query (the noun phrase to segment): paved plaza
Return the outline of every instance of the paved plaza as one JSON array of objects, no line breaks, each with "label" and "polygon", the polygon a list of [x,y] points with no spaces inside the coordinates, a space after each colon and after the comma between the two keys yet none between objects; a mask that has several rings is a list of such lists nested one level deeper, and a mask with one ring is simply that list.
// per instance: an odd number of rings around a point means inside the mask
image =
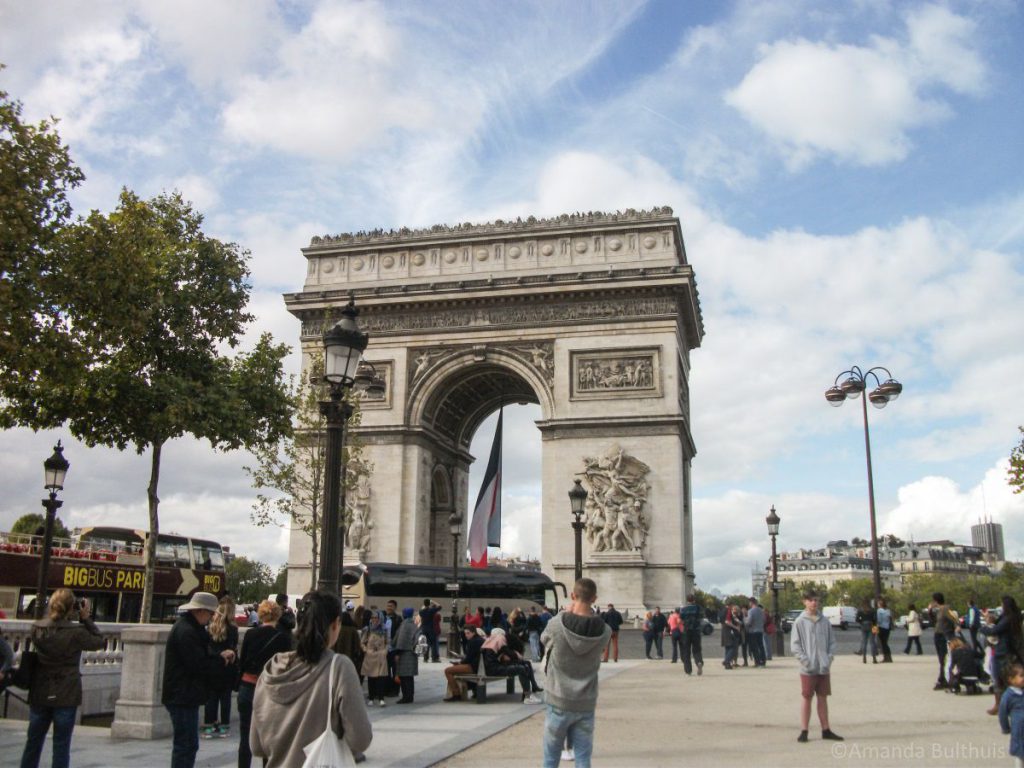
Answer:
[{"label": "paved plaza", "polygon": [[[984,714],[992,696],[957,696],[931,690],[937,667],[934,655],[914,656],[895,655],[895,664],[863,665],[854,654],[844,654],[835,662],[831,703],[832,728],[847,739],[841,743],[822,742],[812,714],[811,743],[797,744],[799,691],[795,661],[789,657],[771,662],[769,668],[725,671],[717,660],[710,660],[702,677],[685,677],[681,665],[663,661],[626,660],[603,665],[594,764],[611,768],[639,766],[840,766],[870,763],[876,766],[1009,764],[1008,738],[1000,734],[996,718]],[[370,710],[375,733],[365,766],[521,767],[539,765],[544,706],[520,704],[517,697],[493,695],[487,705],[442,703],[444,664],[425,664],[417,680],[416,704]],[[74,734],[72,764],[78,768],[137,768],[169,764],[170,741],[113,741],[107,728],[78,727]],[[197,766],[224,768],[234,765],[238,738],[202,741]],[[24,741],[25,722],[0,721],[0,751],[5,765],[14,764]],[[49,767],[49,743],[41,766]]]}]

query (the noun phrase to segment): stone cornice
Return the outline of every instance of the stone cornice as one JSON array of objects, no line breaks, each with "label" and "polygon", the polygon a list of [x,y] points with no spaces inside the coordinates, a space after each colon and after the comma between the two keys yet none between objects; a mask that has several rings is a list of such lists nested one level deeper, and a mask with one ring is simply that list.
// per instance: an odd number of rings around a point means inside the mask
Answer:
[{"label": "stone cornice", "polygon": [[608,213],[597,211],[583,213],[579,212],[541,219],[531,216],[526,219],[518,218],[514,221],[499,220],[482,224],[465,223],[454,225],[437,224],[430,227],[417,229],[403,228],[385,231],[381,229],[312,237],[308,248],[303,251],[333,250],[350,246],[385,245],[418,242],[436,242],[484,236],[518,235],[561,231],[584,227],[591,229],[598,227],[673,222],[673,210],[667,206],[638,211],[633,209]]}]

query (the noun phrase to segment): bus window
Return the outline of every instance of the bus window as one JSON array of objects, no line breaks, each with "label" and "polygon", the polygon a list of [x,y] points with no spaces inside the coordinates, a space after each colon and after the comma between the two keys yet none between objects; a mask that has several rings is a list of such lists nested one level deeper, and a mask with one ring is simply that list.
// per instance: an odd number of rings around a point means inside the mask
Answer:
[{"label": "bus window", "polygon": [[192,539],[192,547],[196,569],[211,570],[224,570],[224,562],[223,553],[220,545],[212,541],[198,540]]},{"label": "bus window", "polygon": [[156,550],[156,558],[158,565],[182,568],[192,568],[187,539],[160,535],[158,539]]}]

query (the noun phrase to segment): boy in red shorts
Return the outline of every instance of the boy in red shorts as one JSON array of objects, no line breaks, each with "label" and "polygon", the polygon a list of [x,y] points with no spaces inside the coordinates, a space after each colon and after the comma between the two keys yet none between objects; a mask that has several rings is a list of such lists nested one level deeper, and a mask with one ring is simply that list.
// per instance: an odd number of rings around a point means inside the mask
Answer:
[{"label": "boy in red shorts", "polygon": [[829,724],[827,698],[831,693],[830,684],[830,666],[836,651],[836,642],[829,620],[819,613],[817,593],[810,591],[805,593],[803,599],[805,610],[794,622],[791,632],[791,652],[800,664],[801,691],[802,695],[801,720],[802,729],[798,738],[798,742],[807,742],[812,698],[817,694],[817,711],[822,730],[822,740],[843,741],[842,737],[831,731]]}]

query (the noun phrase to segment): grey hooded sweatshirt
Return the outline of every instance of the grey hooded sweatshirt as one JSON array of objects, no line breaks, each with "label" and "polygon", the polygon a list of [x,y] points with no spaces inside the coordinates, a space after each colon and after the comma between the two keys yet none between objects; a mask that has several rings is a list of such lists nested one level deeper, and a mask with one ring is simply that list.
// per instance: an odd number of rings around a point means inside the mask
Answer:
[{"label": "grey hooded sweatshirt", "polygon": [[332,659],[337,655],[328,648],[314,666],[294,657],[296,652],[278,653],[266,665],[255,690],[250,735],[250,746],[254,756],[267,758],[266,768],[300,768],[305,760],[304,747],[319,737],[326,727],[329,706],[333,731],[342,737],[355,755],[363,753],[372,741],[372,729],[366,710],[358,674],[351,660],[345,656],[339,656],[333,687],[333,701],[328,701],[332,687],[330,677]]},{"label": "grey hooded sweatshirt", "polygon": [[546,649],[545,668],[546,681],[545,687],[547,703],[560,709],[576,712],[595,711],[598,694],[598,676],[603,652],[611,634],[611,629],[599,615],[585,616],[564,612],[552,618],[543,632],[541,640]]},{"label": "grey hooded sweatshirt", "polygon": [[829,620],[819,613],[812,617],[806,610],[794,622],[791,632],[791,652],[799,662],[801,675],[827,675],[830,671],[830,666],[836,652],[836,641]]}]

